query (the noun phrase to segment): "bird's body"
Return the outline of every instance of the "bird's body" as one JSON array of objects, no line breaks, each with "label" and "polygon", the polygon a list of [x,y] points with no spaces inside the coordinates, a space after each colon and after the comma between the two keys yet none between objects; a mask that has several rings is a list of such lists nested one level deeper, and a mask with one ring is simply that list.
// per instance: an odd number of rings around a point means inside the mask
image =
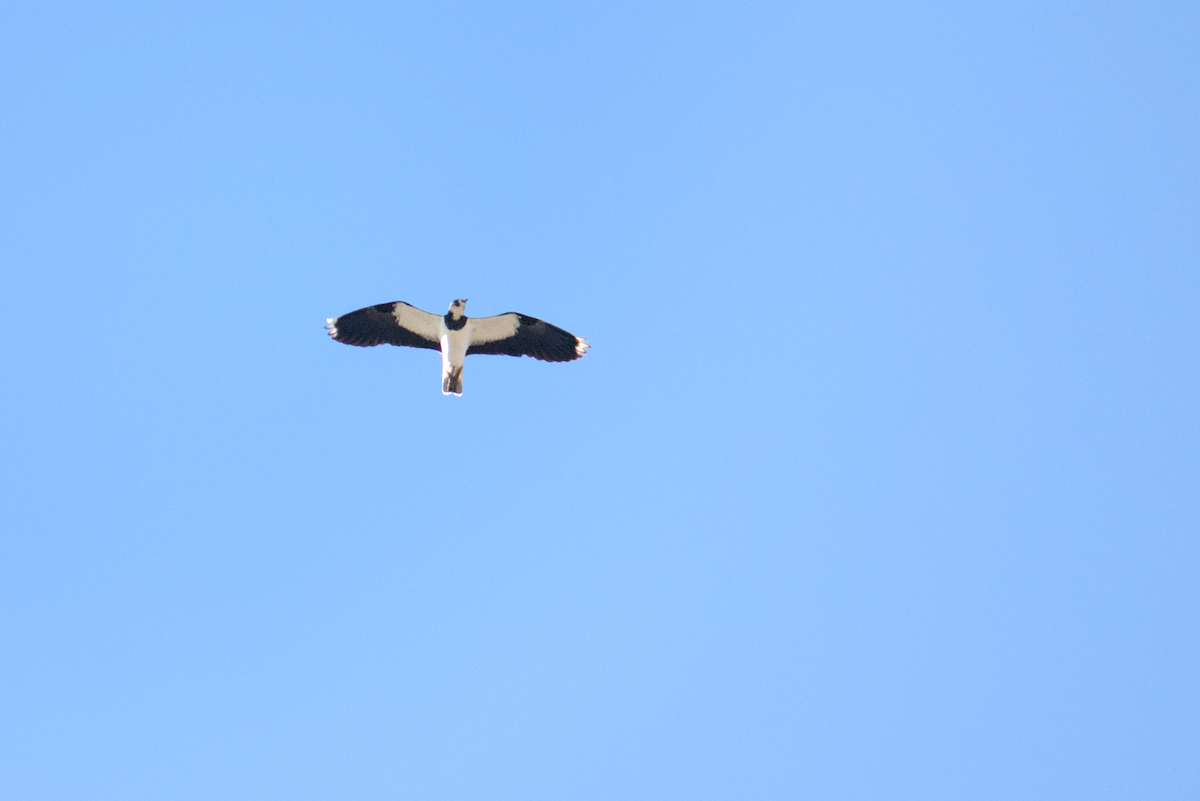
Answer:
[{"label": "bird's body", "polygon": [[448,313],[441,316],[426,312],[400,301],[368,307],[328,320],[326,327],[330,335],[339,342],[364,347],[386,344],[440,350],[442,357],[442,389],[444,394],[462,395],[462,371],[466,356],[477,353],[520,356],[527,355],[545,361],[569,361],[582,357],[590,347],[584,339],[535,318],[513,312],[490,317],[470,318],[465,315],[466,299],[451,302]]}]

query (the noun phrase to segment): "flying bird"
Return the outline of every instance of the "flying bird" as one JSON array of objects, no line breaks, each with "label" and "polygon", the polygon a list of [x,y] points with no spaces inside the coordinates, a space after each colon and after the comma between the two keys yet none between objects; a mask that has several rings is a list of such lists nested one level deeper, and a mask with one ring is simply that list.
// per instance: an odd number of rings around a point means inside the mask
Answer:
[{"label": "flying bird", "polygon": [[444,316],[429,313],[401,301],[366,307],[335,318],[329,318],[325,327],[335,340],[350,345],[368,347],[384,344],[440,350],[442,357],[442,394],[462,395],[462,372],[466,356],[474,354],[499,354],[515,356],[531,356],[536,359],[553,362],[571,361],[584,356],[589,348],[586,340],[536,318],[514,312],[488,317],[470,318],[465,315],[466,299],[455,299]]}]

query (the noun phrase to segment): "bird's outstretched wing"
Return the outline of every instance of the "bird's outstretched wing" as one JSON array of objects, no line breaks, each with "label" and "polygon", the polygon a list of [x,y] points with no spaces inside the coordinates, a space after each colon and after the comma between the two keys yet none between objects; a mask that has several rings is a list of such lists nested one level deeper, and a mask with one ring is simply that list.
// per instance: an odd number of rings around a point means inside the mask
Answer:
[{"label": "bird's outstretched wing", "polygon": [[440,350],[439,331],[440,316],[429,313],[400,301],[363,308],[328,320],[326,328],[334,339],[345,344],[366,347],[383,344]]},{"label": "bird's outstretched wing", "polygon": [[490,317],[470,318],[471,336],[467,354],[499,354],[517,356],[531,356],[537,359],[553,362],[569,361],[582,357],[590,347],[585,340],[555,326],[538,319],[514,312]]}]

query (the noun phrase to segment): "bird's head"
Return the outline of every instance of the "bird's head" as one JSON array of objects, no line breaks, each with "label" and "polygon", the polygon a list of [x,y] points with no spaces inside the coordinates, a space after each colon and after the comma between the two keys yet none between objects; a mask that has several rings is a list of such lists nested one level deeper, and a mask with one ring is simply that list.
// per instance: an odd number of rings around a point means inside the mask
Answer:
[{"label": "bird's head", "polygon": [[456,299],[449,305],[449,313],[453,319],[458,319],[465,316],[465,306],[467,302],[467,299]]}]

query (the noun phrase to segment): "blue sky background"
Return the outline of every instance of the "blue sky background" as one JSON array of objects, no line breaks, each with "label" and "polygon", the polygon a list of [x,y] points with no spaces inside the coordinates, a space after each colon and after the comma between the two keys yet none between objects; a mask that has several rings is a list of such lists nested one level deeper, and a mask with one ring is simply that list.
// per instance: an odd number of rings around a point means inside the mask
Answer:
[{"label": "blue sky background", "polygon": [[[0,14],[0,162],[5,330],[0,393],[0,796],[25,799],[741,799],[1194,799],[1200,791],[1200,148],[1200,12],[1194,3],[473,3],[43,3],[9,3]],[[592,354],[568,366],[489,356],[468,360],[462,399],[441,396],[438,357],[424,350],[344,348],[325,336],[324,318],[400,298],[438,313],[459,296],[475,316],[520,310],[590,338]]]}]

